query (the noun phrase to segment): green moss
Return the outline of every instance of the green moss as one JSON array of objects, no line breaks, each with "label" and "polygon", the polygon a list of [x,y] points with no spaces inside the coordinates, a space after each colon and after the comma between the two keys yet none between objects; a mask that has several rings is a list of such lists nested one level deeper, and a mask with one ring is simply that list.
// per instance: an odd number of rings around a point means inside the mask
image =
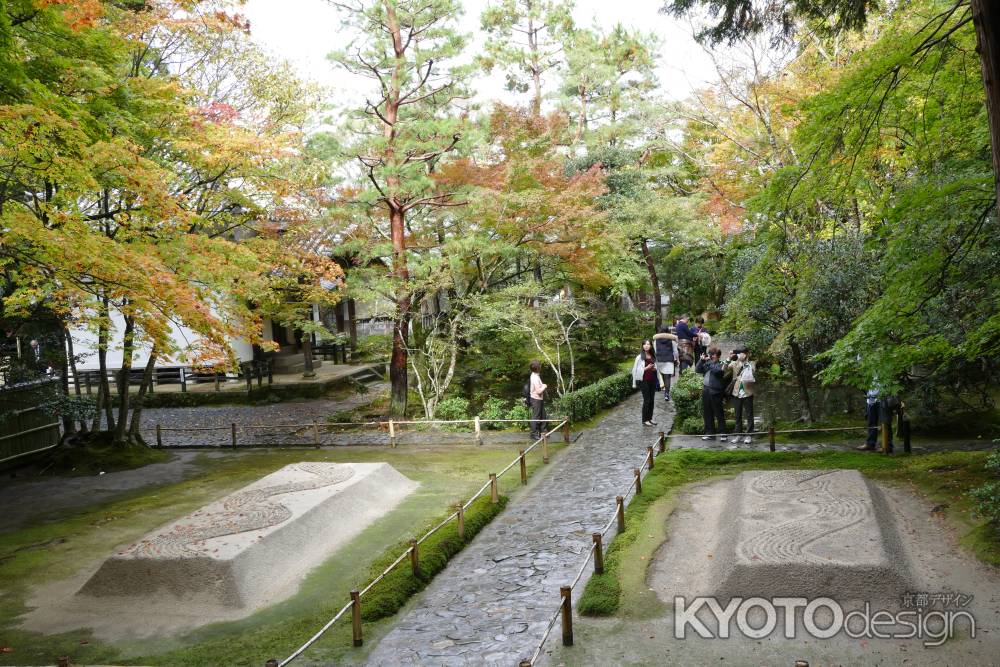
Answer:
[{"label": "green moss", "polygon": [[656,459],[654,468],[642,481],[643,492],[631,501],[626,511],[626,530],[611,541],[606,550],[604,574],[591,578],[577,604],[581,613],[594,616],[616,615],[643,617],[657,613],[658,599],[650,595],[645,584],[646,569],[651,557],[666,536],[667,522],[676,492],[690,483],[739,473],[744,470],[806,468],[855,469],[874,479],[914,487],[928,497],[950,521],[957,525],[962,533],[961,543],[983,562],[1000,565],[1000,533],[978,516],[970,491],[992,477],[985,468],[986,452],[940,452],[922,455],[889,457],[859,452],[797,452],[717,451],[688,449],[670,451]]},{"label": "green moss", "polygon": [[101,432],[91,436],[85,444],[72,446],[64,445],[52,450],[41,465],[48,474],[92,475],[101,473],[138,468],[150,464],[169,460],[171,455],[164,451],[153,449],[141,443],[114,444],[111,440],[111,433]]}]

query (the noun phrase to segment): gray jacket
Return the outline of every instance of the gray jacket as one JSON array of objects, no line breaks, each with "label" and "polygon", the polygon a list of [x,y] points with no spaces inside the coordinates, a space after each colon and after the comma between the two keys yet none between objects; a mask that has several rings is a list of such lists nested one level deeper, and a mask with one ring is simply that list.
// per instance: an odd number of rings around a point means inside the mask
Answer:
[{"label": "gray jacket", "polygon": [[703,386],[712,394],[721,394],[725,392],[726,386],[724,378],[725,369],[723,365],[720,361],[703,360],[699,358],[695,371],[704,375],[704,379]]}]

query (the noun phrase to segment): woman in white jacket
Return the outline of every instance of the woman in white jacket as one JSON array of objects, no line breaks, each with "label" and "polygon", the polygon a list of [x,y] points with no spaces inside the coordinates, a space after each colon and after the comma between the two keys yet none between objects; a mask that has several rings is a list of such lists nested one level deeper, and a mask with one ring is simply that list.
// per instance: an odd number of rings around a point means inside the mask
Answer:
[{"label": "woman in white jacket", "polygon": [[659,387],[659,383],[653,343],[648,339],[643,341],[640,352],[636,357],[632,368],[633,387],[638,386],[643,395],[642,422],[644,426],[655,426],[656,422],[652,421],[654,406],[654,398]]}]

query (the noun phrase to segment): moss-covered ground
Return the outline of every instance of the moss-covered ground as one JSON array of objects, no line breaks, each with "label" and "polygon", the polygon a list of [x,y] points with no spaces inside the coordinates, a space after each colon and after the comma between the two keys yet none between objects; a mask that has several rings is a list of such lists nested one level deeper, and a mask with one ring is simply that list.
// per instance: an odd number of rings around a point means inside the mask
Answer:
[{"label": "moss-covered ground", "polygon": [[969,490],[991,479],[984,467],[987,452],[938,452],[920,455],[890,457],[868,452],[800,452],[712,451],[690,450],[670,450],[656,459],[654,469],[642,480],[642,494],[633,499],[626,510],[626,530],[611,541],[605,554],[605,573],[591,578],[578,602],[578,611],[587,615],[643,619],[662,613],[661,603],[645,584],[647,567],[656,549],[665,540],[669,526],[668,519],[679,491],[686,485],[716,477],[734,475],[745,470],[810,468],[855,469],[876,480],[908,486],[927,496],[957,529],[963,546],[981,560],[1000,567],[1000,534],[976,515]]},{"label": "moss-covered ground", "polygon": [[[0,536],[0,654],[0,664],[51,664],[62,654],[81,664],[203,665],[262,665],[269,657],[284,658],[328,620],[347,601],[351,588],[360,588],[403,550],[408,539],[421,535],[450,512],[452,504],[468,497],[516,456],[516,446],[441,446],[374,448],[263,450],[239,452],[225,458],[202,458],[200,473],[181,483],[132,494],[109,503],[81,509]],[[212,625],[178,635],[111,643],[98,639],[85,629],[52,636],[18,630],[17,617],[25,611],[32,585],[69,578],[83,567],[98,562],[120,544],[136,540],[145,533],[292,462],[304,460],[346,462],[385,461],[421,485],[416,492],[311,572],[294,597],[238,621]],[[422,578],[414,579],[406,563],[378,585],[363,605],[366,639],[380,634],[393,613],[463,546],[451,524],[421,545]],[[344,664],[363,658],[364,649],[352,649],[348,614],[297,664]],[[466,514],[466,540],[500,511],[486,499],[475,504]],[[515,494],[520,487],[516,465],[499,483],[503,496]],[[541,465],[539,451],[528,455],[529,474]]]}]

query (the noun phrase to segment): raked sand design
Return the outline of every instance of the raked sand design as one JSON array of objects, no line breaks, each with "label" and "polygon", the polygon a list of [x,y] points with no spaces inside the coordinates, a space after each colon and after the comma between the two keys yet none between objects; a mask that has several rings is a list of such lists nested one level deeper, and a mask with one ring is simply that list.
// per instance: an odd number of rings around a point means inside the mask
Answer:
[{"label": "raked sand design", "polygon": [[415,488],[415,484],[384,463],[350,464],[322,463],[298,463],[287,466],[238,491],[152,533],[108,558],[79,593],[86,596],[189,595],[207,596],[222,605],[240,607],[258,603],[286,581],[298,577],[391,508]]}]

